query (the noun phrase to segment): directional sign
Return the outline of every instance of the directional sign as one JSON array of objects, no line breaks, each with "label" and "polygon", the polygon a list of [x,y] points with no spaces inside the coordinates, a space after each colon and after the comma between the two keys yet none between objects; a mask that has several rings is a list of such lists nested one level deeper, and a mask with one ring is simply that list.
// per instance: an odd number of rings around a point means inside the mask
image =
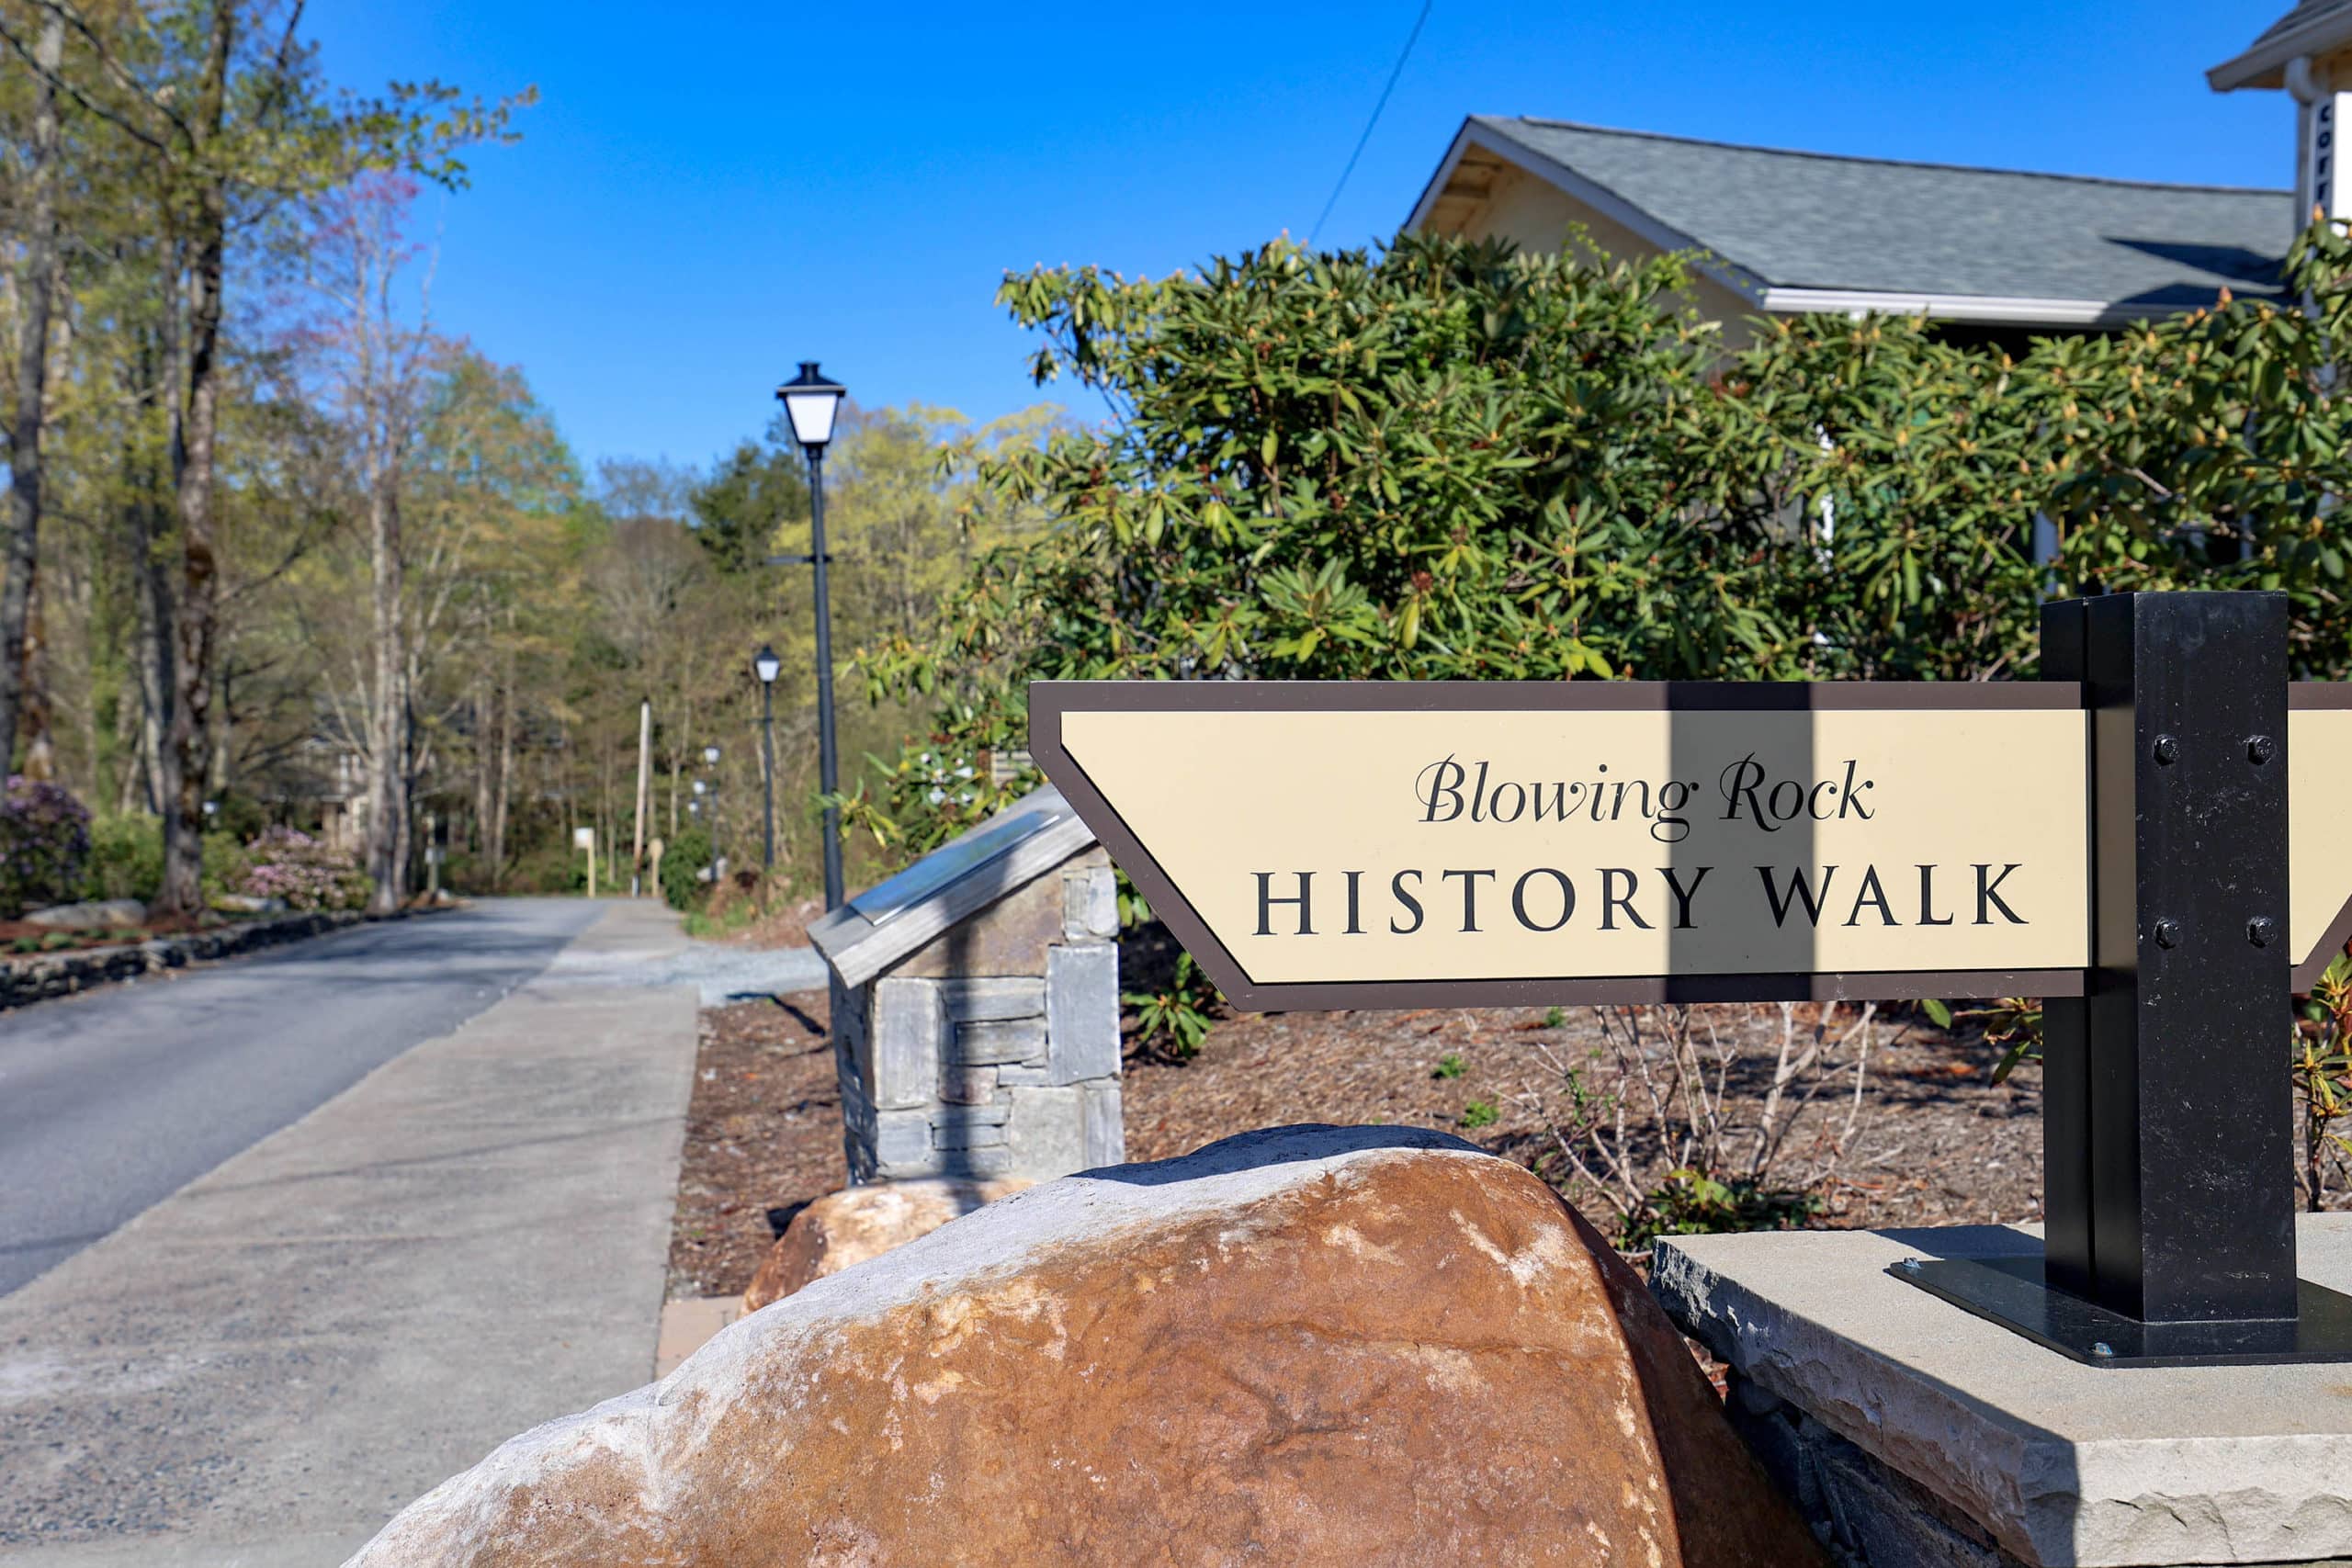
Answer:
[{"label": "directional sign", "polygon": [[[1040,764],[1228,998],[1242,1009],[2081,994],[2094,960],[2089,731],[2082,687],[2073,682],[1741,684],[1606,682],[1046,682],[1031,687],[1032,747]],[[2296,685],[2282,763],[2290,767],[2292,889],[2284,946],[2304,987],[2352,931],[2352,854],[2341,849],[2343,780],[2352,779],[2352,697],[2343,686]]]}]

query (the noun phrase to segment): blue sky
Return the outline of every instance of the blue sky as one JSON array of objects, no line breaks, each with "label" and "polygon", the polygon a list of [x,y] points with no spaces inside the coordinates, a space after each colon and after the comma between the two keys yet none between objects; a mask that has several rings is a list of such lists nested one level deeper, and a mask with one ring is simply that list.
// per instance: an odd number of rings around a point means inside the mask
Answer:
[{"label": "blue sky", "polygon": [[[1412,23],[1420,0],[1124,6],[795,3],[656,7],[469,0],[316,0],[309,13],[329,76],[357,87],[432,75],[488,95],[538,85],[519,145],[480,152],[471,187],[424,215],[441,231],[435,318],[499,360],[521,365],[585,461],[629,455],[701,464],[766,423],[774,386],[812,355],[867,405],[926,401],[985,419],[1041,400],[1023,371],[1025,339],[989,302],[1004,268],[1070,261],[1155,275],[1315,223]],[[2292,179],[2292,113],[2280,94],[2211,95],[2200,74],[2265,28],[2288,0],[1917,7],[1826,2],[1795,8],[1632,0],[1609,6],[1437,0],[1413,57],[1322,238],[1352,243],[1389,233],[1405,216],[1465,112],[1521,113],[1770,145],[2132,177],[2283,186]]]}]

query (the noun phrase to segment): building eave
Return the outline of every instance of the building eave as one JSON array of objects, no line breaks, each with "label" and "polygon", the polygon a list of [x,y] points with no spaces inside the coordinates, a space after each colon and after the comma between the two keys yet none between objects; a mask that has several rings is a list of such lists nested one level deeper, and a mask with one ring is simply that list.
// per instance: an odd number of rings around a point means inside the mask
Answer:
[{"label": "building eave", "polygon": [[1695,269],[1760,306],[1771,286],[1751,271],[1712,252],[1690,235],[1673,228],[1599,182],[1492,129],[1486,116],[1468,117],[1406,222],[1407,231],[1418,231],[1428,221],[1465,152],[1473,146],[1542,179],[1664,252],[1690,255]]},{"label": "building eave", "polygon": [[2334,10],[2317,15],[2303,23],[2262,39],[2240,55],[2210,69],[2206,73],[2211,91],[2229,92],[2244,88],[2278,89],[2284,85],[2284,70],[2294,59],[2306,55],[2326,55],[2352,46],[2352,11]]}]

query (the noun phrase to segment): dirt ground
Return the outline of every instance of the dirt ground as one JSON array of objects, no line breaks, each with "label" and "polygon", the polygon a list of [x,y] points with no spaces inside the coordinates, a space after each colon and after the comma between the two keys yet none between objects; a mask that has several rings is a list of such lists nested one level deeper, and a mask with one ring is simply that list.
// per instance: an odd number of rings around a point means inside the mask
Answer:
[{"label": "dirt ground", "polygon": [[[1219,1021],[1198,1057],[1178,1064],[1130,1047],[1124,1098],[1130,1159],[1166,1158],[1251,1127],[1298,1122],[1389,1122],[1441,1127],[1545,1171],[1609,1235],[1618,1223],[1609,1205],[1570,1181],[1553,1134],[1569,1105],[1559,1066],[1574,1066],[1604,1089],[1609,1076],[1599,1014],[1573,1009],[1550,1023],[1543,1010],[1343,1012],[1239,1017]],[[1964,1028],[1956,1038],[1914,1016],[1883,1021],[1871,1039],[1860,1103],[1852,1097],[1854,1041],[1791,1131],[1775,1169],[1785,1179],[1816,1177],[1817,1224],[1836,1227],[2030,1221],[2040,1216],[2040,1083],[2030,1063],[2000,1086],[1988,1081],[1999,1054]],[[705,1010],[671,1258],[672,1297],[741,1292],[775,1237],[801,1205],[842,1185],[845,1175],[824,992]],[[1702,1021],[1770,1043],[1781,1025],[1778,1008],[1702,1009]],[[1735,1077],[1729,1097],[1751,1105],[1764,1086]],[[1855,1022],[1851,1006],[1825,1021],[1833,1038]],[[1809,1006],[1796,1020],[1803,1030],[1824,1022]]]},{"label": "dirt ground", "polygon": [[839,1101],[828,1023],[828,994],[822,990],[704,1010],[700,1016],[698,1059],[688,1114],[669,1267],[669,1297],[739,1294],[792,1215],[808,1201],[846,1184]]},{"label": "dirt ground", "polygon": [[164,915],[130,926],[113,926],[84,930],[46,927],[28,920],[0,920],[0,959],[33,953],[96,947],[132,944],[157,937],[179,935],[227,923],[217,917],[195,918]]}]

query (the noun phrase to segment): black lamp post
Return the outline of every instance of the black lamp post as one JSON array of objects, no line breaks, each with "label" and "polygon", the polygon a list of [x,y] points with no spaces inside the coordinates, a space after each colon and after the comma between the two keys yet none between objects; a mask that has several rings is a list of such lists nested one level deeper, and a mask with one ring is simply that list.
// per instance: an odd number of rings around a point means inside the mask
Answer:
[{"label": "black lamp post", "polygon": [[835,416],[846,389],[822,377],[816,361],[801,362],[797,378],[776,389],[797,440],[802,447],[809,467],[812,516],[811,555],[770,557],[771,564],[812,564],[814,570],[820,785],[829,801],[823,814],[825,894],[827,909],[839,908],[844,897],[838,807],[829,800],[838,790],[831,648],[828,579],[829,557],[825,547],[822,455],[832,435]]},{"label": "black lamp post", "polygon": [[774,863],[774,772],[772,698],[774,683],[780,673],[782,661],[770,646],[763,645],[753,657],[752,663],[753,672],[761,686],[763,695],[763,869],[772,869]]}]

